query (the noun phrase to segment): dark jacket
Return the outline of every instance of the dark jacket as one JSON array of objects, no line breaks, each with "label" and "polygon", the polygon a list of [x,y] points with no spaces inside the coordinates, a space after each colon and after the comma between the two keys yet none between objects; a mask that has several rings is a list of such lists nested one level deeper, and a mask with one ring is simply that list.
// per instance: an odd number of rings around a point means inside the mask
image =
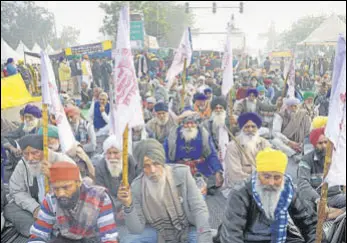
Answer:
[{"label": "dark jacket", "polygon": [[[271,239],[270,227],[271,223],[265,216],[263,212],[259,208],[253,198],[252,193],[252,184],[249,178],[244,184],[232,191],[229,197],[220,232],[220,239],[222,243],[270,243]],[[301,233],[305,240],[303,240],[299,233],[289,219],[287,229],[287,242],[300,243],[302,242],[311,243],[315,242],[315,238],[317,221],[317,216],[313,209],[303,202],[296,193],[295,193],[291,204],[288,209],[289,214],[295,225],[300,229]]]},{"label": "dark jacket", "polygon": [[[95,166],[95,177],[96,184],[104,187],[107,188],[115,206],[114,208],[116,213],[121,206],[121,204],[117,198],[118,189],[121,183],[122,178],[122,174],[117,178],[111,176],[111,175],[107,167],[106,161],[107,160],[103,159],[93,166]],[[133,180],[136,176],[136,166],[135,161],[132,156],[129,155],[128,160],[128,176],[129,184],[131,184]]]}]

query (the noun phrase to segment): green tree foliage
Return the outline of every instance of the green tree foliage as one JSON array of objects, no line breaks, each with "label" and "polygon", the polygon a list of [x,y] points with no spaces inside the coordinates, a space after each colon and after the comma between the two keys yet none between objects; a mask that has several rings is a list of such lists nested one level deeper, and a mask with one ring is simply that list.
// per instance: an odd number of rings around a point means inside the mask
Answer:
[{"label": "green tree foliage", "polygon": [[80,31],[70,26],[64,26],[59,38],[55,38],[51,41],[53,49],[59,49],[73,46],[78,45],[78,40],[80,33]]},{"label": "green tree foliage", "polygon": [[[184,10],[184,6],[176,4],[175,2],[165,1],[158,2],[150,1],[130,1],[130,11],[134,13],[142,12],[144,16],[145,28],[146,34],[157,37],[162,46],[176,47],[178,44],[185,27],[193,25],[193,15],[190,13],[186,14]],[[119,11],[121,8],[127,1],[113,1],[110,3],[100,3],[100,8],[104,10],[105,14],[103,21],[103,25],[99,31],[103,33],[116,38],[117,27]]]}]

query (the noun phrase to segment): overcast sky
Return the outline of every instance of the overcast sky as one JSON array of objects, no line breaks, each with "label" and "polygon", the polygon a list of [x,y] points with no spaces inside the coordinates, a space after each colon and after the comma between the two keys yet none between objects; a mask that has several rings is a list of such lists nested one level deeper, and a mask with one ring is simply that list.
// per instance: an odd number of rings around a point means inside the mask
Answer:
[{"label": "overcast sky", "polygon": [[[234,13],[237,26],[246,32],[248,40],[248,45],[256,47],[259,43],[257,43],[257,34],[267,32],[272,20],[275,24],[277,32],[290,28],[291,24],[301,17],[308,15],[317,15],[324,14],[329,15],[333,13],[340,14],[346,14],[346,1],[316,1],[312,2],[306,1],[280,1],[276,2],[264,1],[260,2],[250,1],[244,1],[244,13],[240,15],[238,9],[218,9],[216,14],[212,14],[212,1],[200,2],[189,2],[191,7],[198,6],[206,6],[210,9],[192,9],[196,16],[195,27],[199,28],[203,31],[224,31],[232,13]],[[36,1],[38,5],[45,7],[55,14],[58,33],[64,25],[70,25],[80,29],[81,33],[79,43],[84,44],[100,41],[98,40],[103,37],[99,30],[102,24],[104,13],[98,6],[100,2],[94,1],[87,2],[67,1],[44,1],[40,2]],[[217,1],[217,7],[224,6],[238,6],[239,2],[223,1]],[[208,36],[204,37],[206,43],[209,41],[220,42],[226,37],[217,36]],[[183,4],[186,2],[178,2]]]}]

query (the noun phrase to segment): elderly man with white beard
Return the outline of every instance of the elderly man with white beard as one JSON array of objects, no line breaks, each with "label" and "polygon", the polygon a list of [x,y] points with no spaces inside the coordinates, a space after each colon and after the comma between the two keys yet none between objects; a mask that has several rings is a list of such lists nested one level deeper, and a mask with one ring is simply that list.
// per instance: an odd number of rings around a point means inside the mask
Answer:
[{"label": "elderly man with white beard", "polygon": [[26,135],[18,142],[23,152],[22,160],[19,161],[10,179],[9,185],[10,193],[10,202],[6,205],[4,214],[7,219],[12,222],[18,232],[27,237],[29,237],[29,230],[35,219],[37,218],[40,207],[45,195],[45,176],[49,177],[49,170],[50,164],[60,161],[67,161],[75,164],[74,160],[63,154],[54,152],[49,149],[49,156],[48,161],[44,161],[43,152],[43,136],[39,135]]},{"label": "elderly man with white beard", "polygon": [[[302,198],[298,195],[290,177],[285,174],[288,161],[287,157],[283,152],[267,148],[256,155],[256,170],[251,177],[230,193],[227,206],[220,230],[220,243],[227,243],[314,243],[316,234],[317,216],[312,207],[305,203]],[[322,242],[327,243],[324,239]]]},{"label": "elderly man with white beard", "polygon": [[315,94],[312,92],[307,91],[307,92],[304,93],[303,96],[304,103],[298,108],[300,109],[304,109],[307,113],[311,120],[311,121],[316,117],[316,113],[314,105]]},{"label": "elderly man with white beard", "polygon": [[152,138],[154,138],[160,142],[160,143],[164,143],[165,139],[169,135],[170,131],[172,128],[177,126],[176,122],[169,112],[168,106],[167,104],[163,102],[159,102],[154,106],[155,116],[155,117],[148,122],[146,126],[146,128]]},{"label": "elderly man with white beard", "polygon": [[118,192],[118,197],[124,206],[125,220],[127,228],[130,234],[126,235],[121,241],[123,243],[195,243],[212,243],[212,238],[211,231],[208,220],[209,216],[207,206],[187,166],[183,165],[165,165],[165,152],[161,144],[157,141],[153,139],[148,139],[140,142],[134,152],[134,156],[138,164],[138,168],[141,173],[133,182],[130,189],[129,187],[121,186]]},{"label": "elderly man with white beard", "polygon": [[248,178],[255,169],[255,158],[258,152],[266,148],[271,147],[271,144],[265,139],[259,136],[259,132],[258,131],[261,126],[262,121],[259,115],[255,113],[245,113],[238,117],[238,123],[241,130],[241,133],[236,137],[236,141],[232,141],[228,144],[225,159],[225,182],[224,187],[222,192],[225,197],[228,197],[230,190],[238,184],[240,184],[244,179]]},{"label": "elderly man with white beard", "polygon": [[[122,171],[123,167],[122,152],[122,147],[117,139],[114,135],[110,135],[104,142],[103,147],[104,154],[103,152],[104,158],[95,165],[96,179],[95,181],[97,185],[103,186],[109,190],[109,194],[114,204],[114,213],[117,223],[121,223],[118,215],[121,210],[122,205],[117,198],[117,193],[122,180]],[[135,168],[136,166],[135,162],[132,156],[128,154],[128,175],[129,183],[131,183],[136,176]]]},{"label": "elderly man with white beard", "polygon": [[208,178],[213,187],[220,187],[223,183],[223,169],[211,137],[207,131],[203,126],[199,126],[199,114],[190,110],[186,110],[180,117],[181,121],[181,125],[176,128],[172,129],[167,139],[165,140],[164,147],[166,153],[167,163],[190,165],[192,174],[194,176],[198,173],[203,175],[206,178]]}]

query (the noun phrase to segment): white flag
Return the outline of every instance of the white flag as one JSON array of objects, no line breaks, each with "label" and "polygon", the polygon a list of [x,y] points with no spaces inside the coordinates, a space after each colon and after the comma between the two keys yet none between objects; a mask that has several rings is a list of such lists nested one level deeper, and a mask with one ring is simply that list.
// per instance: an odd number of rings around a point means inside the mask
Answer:
[{"label": "white flag", "polygon": [[58,129],[60,143],[63,152],[65,152],[72,148],[76,143],[74,135],[66,117],[58,92],[52,65],[50,60],[48,56],[45,52],[41,51],[41,75],[42,95],[43,103],[49,105],[50,105],[50,109],[55,117]]},{"label": "white flag", "polygon": [[123,134],[128,123],[129,129],[136,126],[144,125],[143,115],[141,103],[141,98],[139,92],[138,84],[136,80],[136,76],[130,42],[130,32],[129,9],[127,5],[120,10],[117,37],[115,59],[115,65],[113,83],[114,90],[112,92],[114,95],[112,102],[116,102],[111,105],[111,117],[110,121],[111,125],[110,133],[115,135],[121,144],[123,144]]},{"label": "white flag", "polygon": [[231,37],[229,33],[227,36],[227,37],[224,54],[223,57],[223,61],[222,65],[223,71],[222,93],[225,96],[227,96],[228,92],[229,92],[233,85],[234,80],[233,73],[233,59],[232,48]]},{"label": "white flag", "polygon": [[292,98],[295,97],[295,62],[294,57],[291,61],[290,65],[289,70],[288,69],[289,74],[287,82],[288,87],[287,96],[288,97]]},{"label": "white flag", "polygon": [[334,66],[331,92],[329,108],[328,120],[325,132],[325,134],[334,145],[332,157],[332,162],[326,181],[330,186],[341,185],[346,185],[346,42],[344,37],[340,36],[337,45]]},{"label": "white flag", "polygon": [[176,51],[172,64],[167,73],[166,78],[167,82],[166,86],[169,90],[170,89],[176,76],[183,71],[184,67],[184,60],[186,57],[187,61],[186,65],[187,69],[190,65],[193,51],[192,48],[191,38],[190,34],[190,30],[188,27],[184,32],[179,46]]}]

